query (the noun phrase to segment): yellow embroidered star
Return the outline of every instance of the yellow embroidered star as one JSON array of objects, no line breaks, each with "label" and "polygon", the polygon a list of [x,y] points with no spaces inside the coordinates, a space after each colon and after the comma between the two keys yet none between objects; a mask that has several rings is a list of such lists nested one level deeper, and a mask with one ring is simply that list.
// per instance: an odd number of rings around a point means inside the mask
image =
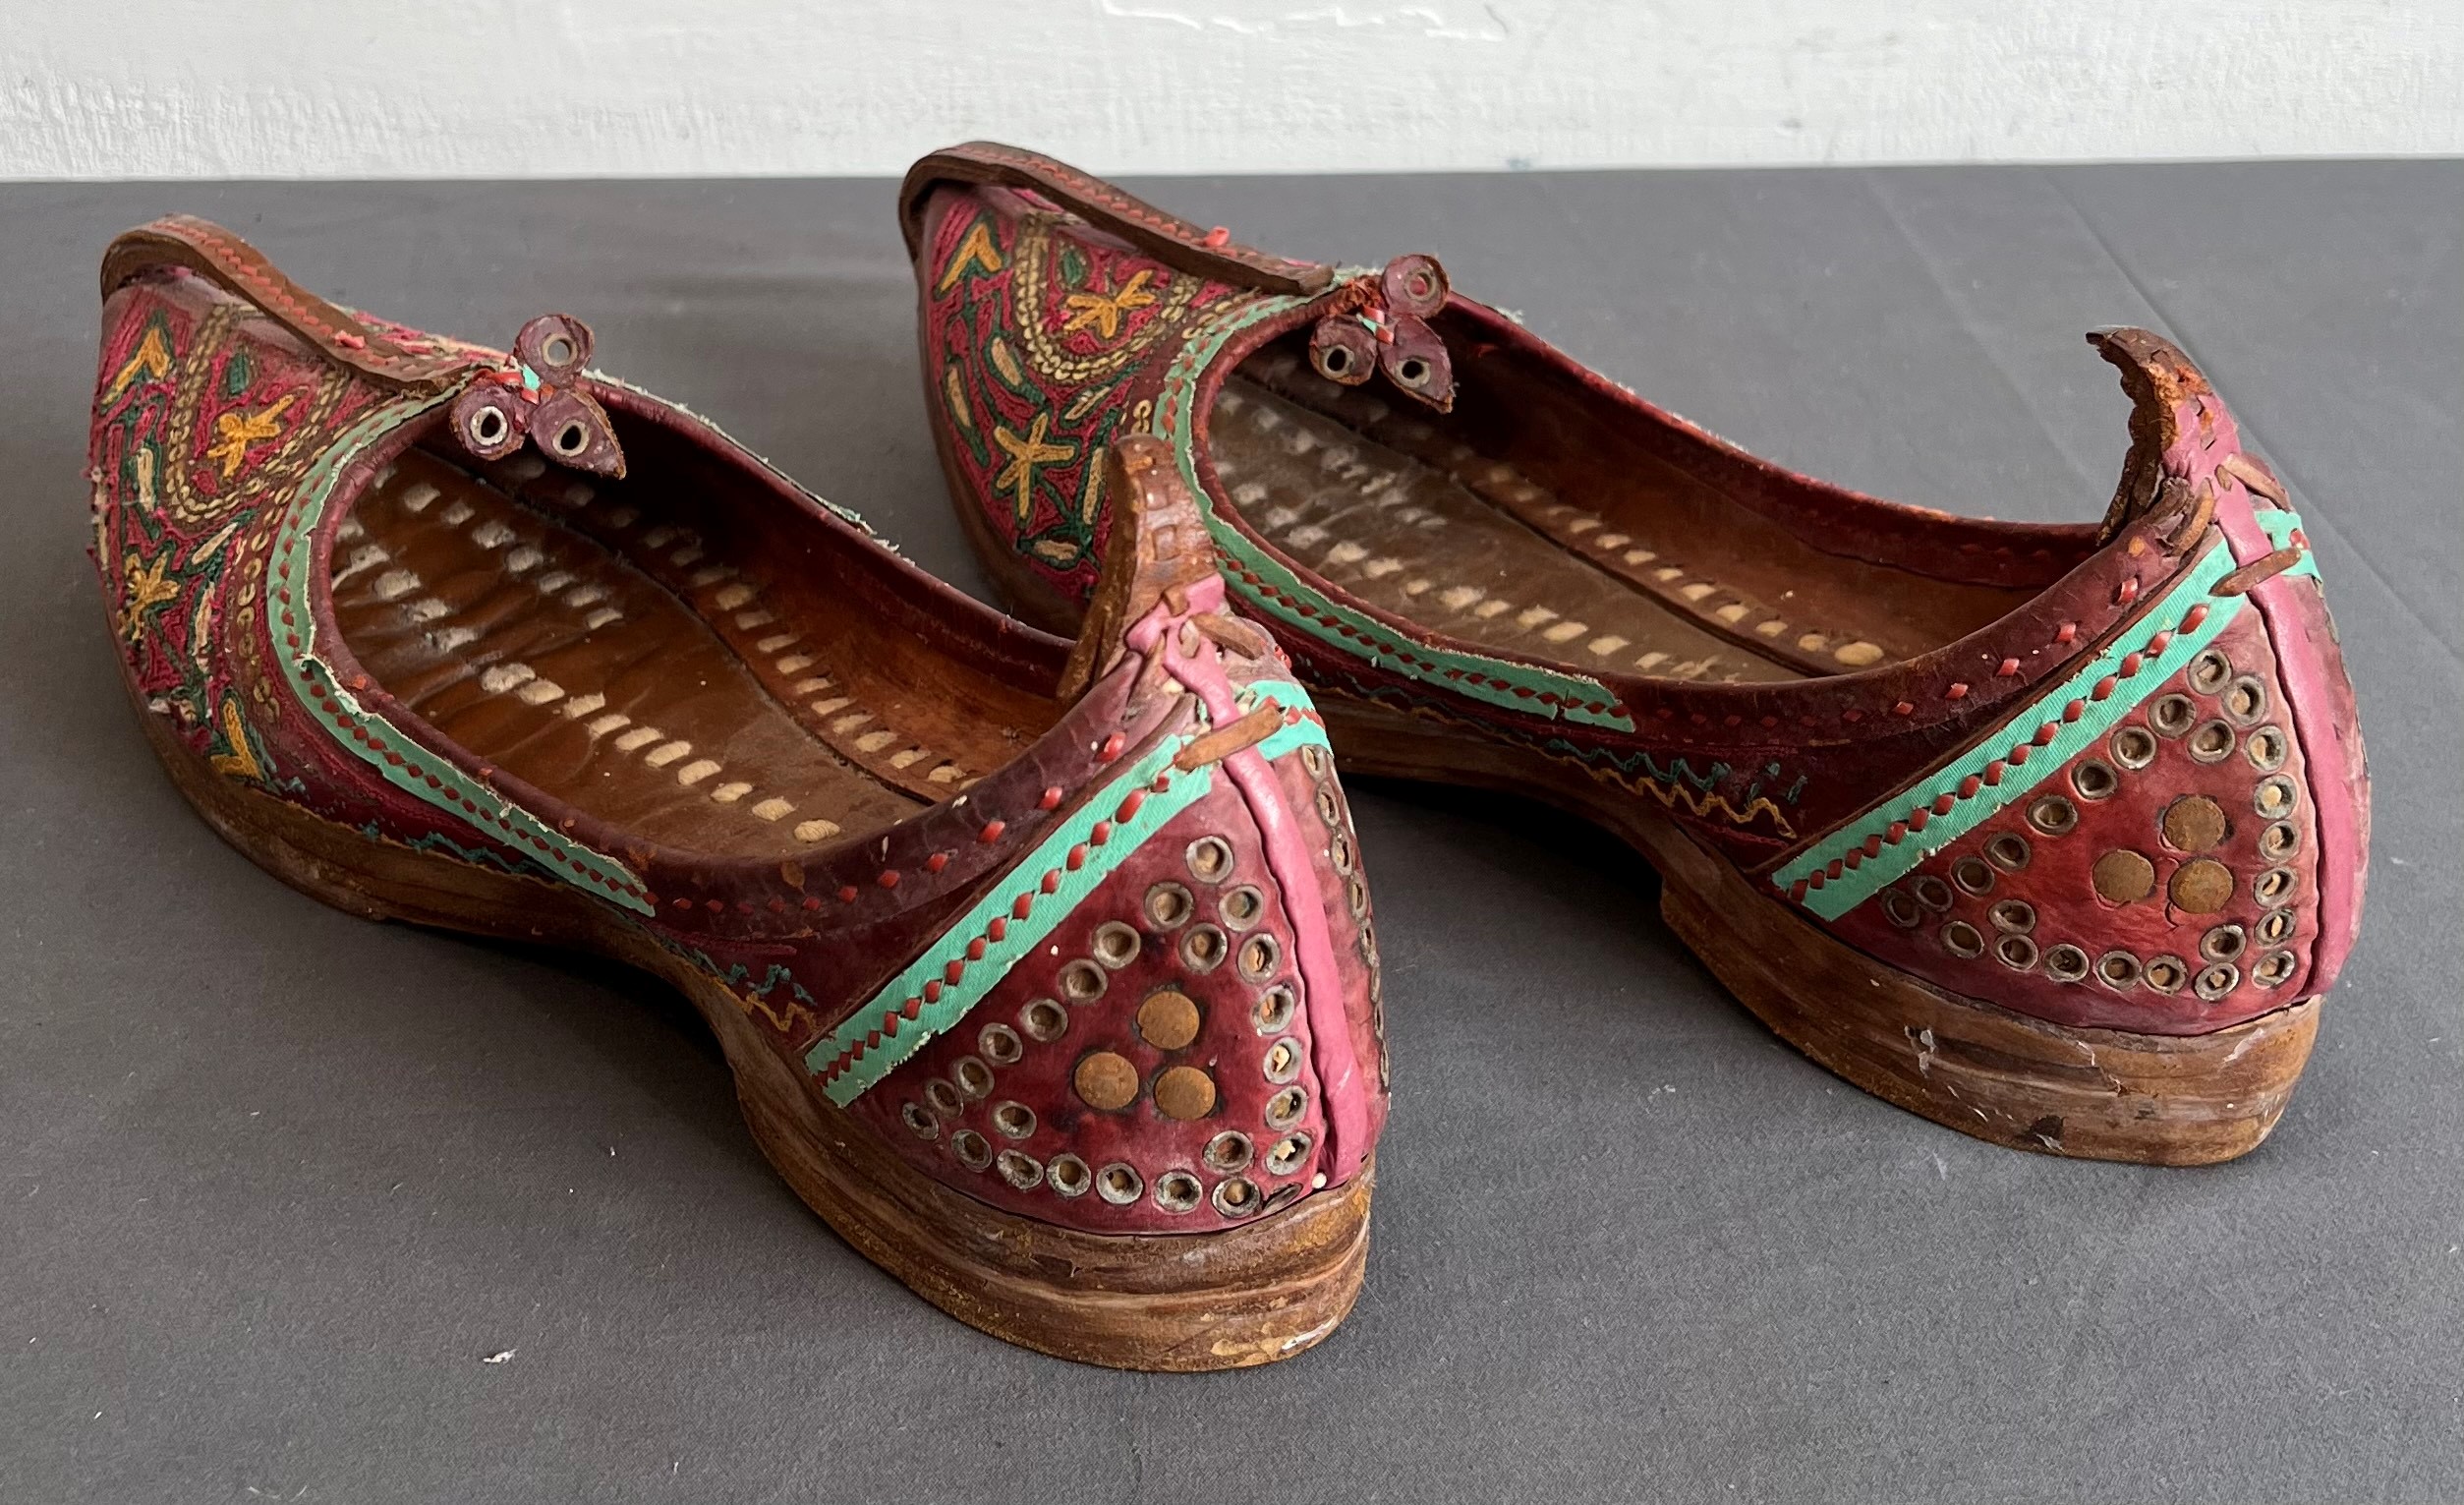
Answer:
[{"label": "yellow embroidered star", "polygon": [[220,463],[222,478],[229,479],[245,460],[248,447],[252,444],[278,436],[280,433],[279,419],[293,400],[293,395],[287,394],[260,412],[250,416],[228,411],[217,419],[218,441],[206,451],[206,458]]},{"label": "yellow embroidered star", "polygon": [[159,324],[147,328],[138,348],[117,374],[99,400],[106,403],[116,400],[140,376],[158,380],[169,372],[170,358]]},{"label": "yellow embroidered star", "polygon": [[232,749],[230,753],[212,755],[208,761],[215,771],[229,777],[254,781],[263,778],[263,770],[252,747],[238,700],[226,697],[222,702],[220,720],[226,737]]},{"label": "yellow embroidered star", "polygon": [[1128,311],[1154,305],[1158,299],[1144,287],[1151,275],[1151,269],[1139,269],[1114,294],[1076,293],[1065,298],[1066,307],[1074,311],[1063,325],[1063,333],[1075,332],[1093,326],[1102,338],[1109,340],[1117,335],[1121,319]]},{"label": "yellow embroidered star", "polygon": [[936,294],[945,293],[972,269],[979,268],[987,274],[999,272],[1004,264],[987,223],[979,221],[970,229],[936,284]]},{"label": "yellow embroidered star", "polygon": [[1022,523],[1031,515],[1031,489],[1038,466],[1069,460],[1076,456],[1078,446],[1067,441],[1048,442],[1049,414],[1037,413],[1024,435],[1006,427],[997,429],[993,438],[1010,458],[994,479],[996,492],[1014,491],[1016,514]]},{"label": "yellow embroidered star", "polygon": [[153,608],[175,599],[179,593],[179,584],[165,579],[169,554],[167,550],[147,564],[133,550],[124,557],[125,595],[123,613],[123,631],[134,642],[142,629],[144,614]]}]

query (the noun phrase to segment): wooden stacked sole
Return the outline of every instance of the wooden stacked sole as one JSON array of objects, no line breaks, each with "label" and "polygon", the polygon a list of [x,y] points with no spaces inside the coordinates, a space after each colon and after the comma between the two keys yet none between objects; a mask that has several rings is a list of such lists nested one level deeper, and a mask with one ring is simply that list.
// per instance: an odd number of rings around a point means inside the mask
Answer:
[{"label": "wooden stacked sole", "polygon": [[1256,1365],[1290,1357],[1325,1339],[1354,1304],[1364,1271],[1373,1166],[1352,1183],[1232,1231],[1189,1236],[1139,1237],[1084,1235],[999,1211],[931,1181],[878,1144],[871,1131],[807,1089],[799,1072],[756,1030],[737,1001],[599,902],[555,886],[484,870],[367,837],[222,778],[140,704],[138,718],[175,784],[218,834],[261,867],[307,895],[354,915],[598,953],[662,977],[692,1001],[723,1048],[753,1138],[791,1188],[851,1245],[945,1312],[1002,1339],[1064,1359],[1122,1368],[1193,1372]]}]

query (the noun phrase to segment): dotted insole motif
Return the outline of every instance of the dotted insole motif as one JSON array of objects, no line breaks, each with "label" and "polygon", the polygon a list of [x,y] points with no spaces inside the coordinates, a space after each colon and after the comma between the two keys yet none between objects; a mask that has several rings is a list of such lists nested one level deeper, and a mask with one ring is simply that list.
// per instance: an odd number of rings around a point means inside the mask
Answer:
[{"label": "dotted insole motif", "polygon": [[[766,692],[701,616],[612,550],[442,460],[415,451],[394,465],[339,525],[333,554],[334,608],[348,645],[370,673],[449,738],[506,771],[643,837],[702,851],[780,856],[903,818],[922,803],[845,761]],[[831,683],[817,657],[804,683],[828,694]],[[588,506],[588,488],[576,481],[558,505]]]},{"label": "dotted insole motif", "polygon": [[1757,656],[1703,628],[1505,514],[1450,475],[1367,438],[1334,420],[1246,381],[1233,381],[1220,396],[1210,418],[1213,456],[1221,482],[1243,517],[1288,554],[1363,600],[1465,640],[1577,666],[1696,681],[1767,681],[1801,678],[1802,671]]}]

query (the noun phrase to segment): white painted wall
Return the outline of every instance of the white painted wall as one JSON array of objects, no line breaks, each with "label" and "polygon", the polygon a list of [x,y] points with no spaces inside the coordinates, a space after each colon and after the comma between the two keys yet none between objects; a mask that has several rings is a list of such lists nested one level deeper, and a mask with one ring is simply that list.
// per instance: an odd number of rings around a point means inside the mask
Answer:
[{"label": "white painted wall", "polygon": [[0,0],[0,177],[885,174],[937,144],[982,136],[1030,145],[1104,172],[1273,171],[2444,153],[2464,151],[2464,0]]}]

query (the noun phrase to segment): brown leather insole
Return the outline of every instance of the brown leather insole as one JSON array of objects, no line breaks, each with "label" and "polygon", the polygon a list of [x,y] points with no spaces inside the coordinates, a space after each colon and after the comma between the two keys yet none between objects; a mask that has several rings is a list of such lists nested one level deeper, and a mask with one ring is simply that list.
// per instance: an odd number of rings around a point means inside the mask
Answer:
[{"label": "brown leather insole", "polygon": [[1735,555],[1740,543],[1698,520],[1699,506],[1658,508],[1645,524],[1612,522],[1464,444],[1423,409],[1326,381],[1286,349],[1264,351],[1226,383],[1209,417],[1210,451],[1224,488],[1244,518],[1287,554],[1373,605],[1470,642],[1594,669],[1692,681],[1766,682],[1844,672],[1919,652],[2006,610],[2016,597],[1934,582],[1899,582],[1928,613],[1894,608],[1891,592],[1870,588],[1876,566],[1837,559],[1826,578],[1791,578]]},{"label": "brown leather insole", "polygon": [[1235,378],[1219,397],[1210,424],[1217,475],[1242,515],[1284,552],[1380,608],[1485,646],[1605,668],[1693,680],[1770,680],[1800,677],[1798,671],[1746,652],[1573,555],[1477,496],[1457,479],[1260,386]]},{"label": "brown leather insole", "polygon": [[[727,855],[784,855],[895,822],[930,802],[857,767],[773,698],[706,619],[619,551],[639,540],[663,543],[656,518],[643,518],[645,486],[625,485],[622,505],[611,509],[587,481],[569,480],[557,490],[555,506],[611,512],[593,524],[627,541],[612,549],[506,492],[542,478],[534,456],[496,467],[495,484],[417,449],[394,464],[340,523],[333,554],[333,605],[346,642],[366,669],[427,721],[474,754],[598,816],[662,843]],[[799,688],[847,704],[830,677],[830,652],[860,652],[860,644],[802,645]]]}]

